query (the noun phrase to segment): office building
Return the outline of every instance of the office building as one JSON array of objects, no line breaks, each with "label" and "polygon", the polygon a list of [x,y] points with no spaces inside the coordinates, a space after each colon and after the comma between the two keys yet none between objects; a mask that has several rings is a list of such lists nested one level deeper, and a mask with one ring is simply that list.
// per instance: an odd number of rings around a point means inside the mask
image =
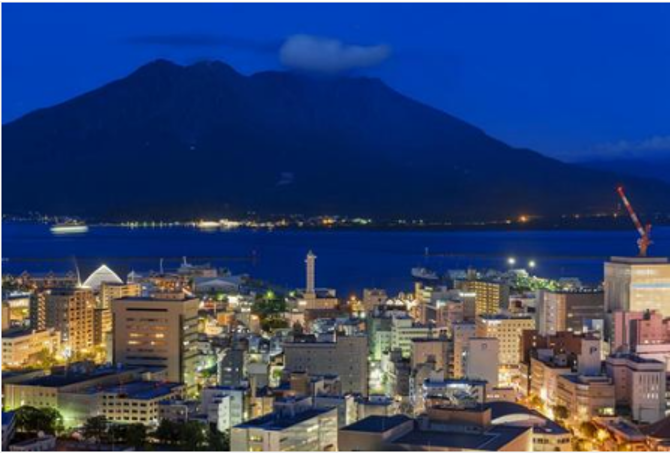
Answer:
[{"label": "office building", "polygon": [[25,366],[29,366],[31,361],[34,361],[40,353],[45,352],[49,355],[57,354],[60,350],[60,334],[52,329],[40,331],[15,329],[2,332],[2,365],[3,369],[8,367],[13,368]]},{"label": "office building", "polygon": [[615,387],[613,382],[609,377],[601,375],[597,376],[588,376],[576,374],[566,374],[558,376],[556,394],[556,402],[568,409],[569,418],[576,424],[589,421],[596,417],[606,417],[615,415]]},{"label": "office building", "polygon": [[472,408],[435,407],[427,409],[426,414],[414,419],[404,415],[384,416],[372,416],[340,429],[338,442],[340,451],[517,451],[532,451],[533,428],[524,426],[503,423],[495,425],[492,420],[492,411],[490,407],[480,405]]},{"label": "office building", "polygon": [[368,353],[367,336],[336,336],[335,341],[325,342],[318,342],[314,340],[300,340],[284,344],[285,364],[285,373],[305,372],[311,375],[337,375],[340,379],[343,393],[358,393],[367,396],[368,392]]},{"label": "office building", "polygon": [[507,310],[509,302],[509,285],[501,281],[482,279],[475,280],[465,280],[460,283],[460,289],[469,292],[475,293],[475,316],[479,316],[485,314],[496,314],[502,310]]},{"label": "office building", "polygon": [[95,338],[94,327],[94,312],[96,305],[95,297],[92,290],[84,288],[59,288],[50,290],[46,296],[46,327],[51,328],[59,332],[61,336],[61,343],[66,352],[66,356],[73,352],[87,349],[93,346]]},{"label": "office building", "polygon": [[638,423],[654,424],[665,416],[666,406],[666,367],[664,363],[651,359],[645,359],[633,354],[617,354],[607,357],[606,362],[607,375],[614,381],[616,402],[618,406],[630,408],[631,418]]},{"label": "office building", "polygon": [[648,310],[654,310],[664,314],[670,314],[670,264],[667,258],[637,257],[612,257],[610,261],[605,263],[604,297],[606,310],[610,312],[618,311],[633,312],[642,312]]},{"label": "office building", "polygon": [[273,412],[265,416],[247,421],[232,428],[231,433],[231,451],[333,451],[337,450],[338,425],[337,408],[315,408],[310,397],[304,398],[293,398],[277,399]]},{"label": "office building", "polygon": [[476,323],[476,336],[486,338],[494,338],[498,340],[500,354],[499,359],[501,365],[508,367],[517,367],[521,361],[521,351],[520,349],[522,333],[527,330],[533,330],[535,327],[535,320],[530,316],[518,316],[499,314],[494,315],[486,314],[477,318]]},{"label": "office building", "polygon": [[491,338],[471,337],[468,342],[465,352],[464,360],[465,366],[465,375],[468,379],[483,380],[488,383],[487,391],[498,386],[500,365],[500,351],[498,339]]},{"label": "office building", "polygon": [[185,298],[183,294],[165,294],[150,298],[125,298],[112,301],[113,323],[113,354],[114,362],[130,366],[154,366],[167,368],[167,380],[172,382],[185,383],[190,386],[195,383],[196,362],[198,354],[197,345],[197,332],[199,299]]},{"label": "office building", "polygon": [[577,289],[569,291],[552,291],[546,290],[541,292],[537,307],[536,315],[537,329],[540,335],[553,335],[559,332],[573,332],[578,334],[590,331],[593,326],[603,325],[605,318],[604,292],[600,290]]},{"label": "office building", "polygon": [[102,282],[100,286],[100,291],[99,295],[100,305],[103,308],[110,308],[112,300],[131,297],[139,297],[142,291],[140,283],[127,283],[127,284],[115,282]]}]

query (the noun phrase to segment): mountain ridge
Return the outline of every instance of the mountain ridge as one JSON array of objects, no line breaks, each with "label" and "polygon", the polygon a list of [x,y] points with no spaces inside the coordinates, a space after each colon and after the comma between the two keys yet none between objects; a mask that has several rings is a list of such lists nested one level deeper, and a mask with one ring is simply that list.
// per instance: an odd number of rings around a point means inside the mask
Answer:
[{"label": "mountain ridge", "polygon": [[[511,147],[463,120],[402,95],[377,78],[317,77],[278,71],[265,71],[246,76],[223,62],[211,61],[184,66],[165,60],[155,60],[120,79],[51,107],[36,110],[3,126],[3,187],[5,212],[37,211],[114,219],[146,218],[163,219],[237,215],[253,212],[260,215],[301,214],[334,214],[380,218],[473,219],[498,219],[526,214],[548,216],[614,210],[617,204],[614,186],[627,184],[640,210],[670,211],[670,185],[591,170],[559,161],[527,149]],[[32,184],[24,184],[28,175]]]}]

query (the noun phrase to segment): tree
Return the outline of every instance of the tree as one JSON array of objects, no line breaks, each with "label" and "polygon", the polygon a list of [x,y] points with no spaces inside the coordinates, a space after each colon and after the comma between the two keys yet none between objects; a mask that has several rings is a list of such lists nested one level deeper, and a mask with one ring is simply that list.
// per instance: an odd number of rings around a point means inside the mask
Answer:
[{"label": "tree", "polygon": [[175,445],[179,442],[180,438],[180,433],[179,426],[175,423],[171,421],[166,419],[162,419],[158,427],[153,435],[161,444],[168,445]]},{"label": "tree", "polygon": [[100,415],[102,416],[97,416],[87,419],[82,430],[84,437],[88,439],[92,439],[99,443],[105,442],[109,440],[109,422],[105,415]]},{"label": "tree", "polygon": [[111,427],[110,432],[111,437],[114,443],[125,444],[131,446],[137,450],[145,450],[147,445],[147,436],[146,427],[142,424],[136,423],[134,424],[127,424],[115,425]]},{"label": "tree", "polygon": [[210,426],[207,437],[207,443],[209,451],[230,451],[230,440],[228,432],[221,432],[217,430],[214,426]]},{"label": "tree", "polygon": [[569,412],[568,408],[562,405],[556,405],[551,408],[554,414],[554,415],[557,420],[565,420],[569,418]]},{"label": "tree", "polygon": [[535,395],[533,395],[530,399],[530,405],[533,407],[539,408],[542,407],[543,403],[541,398],[539,396]]},{"label": "tree", "polygon": [[592,422],[588,421],[584,422],[580,425],[580,430],[582,434],[585,438],[590,439],[592,440],[596,438],[598,433],[598,429]]},{"label": "tree", "polygon": [[23,432],[32,433],[43,432],[47,434],[55,435],[63,430],[63,419],[61,414],[56,410],[52,408],[37,408],[30,406],[24,406],[17,409],[15,413],[17,422],[17,428]]},{"label": "tree", "polygon": [[203,449],[207,441],[207,436],[205,430],[205,426],[201,423],[197,421],[189,421],[184,424],[179,426],[180,430],[180,449],[187,451],[198,451]]}]

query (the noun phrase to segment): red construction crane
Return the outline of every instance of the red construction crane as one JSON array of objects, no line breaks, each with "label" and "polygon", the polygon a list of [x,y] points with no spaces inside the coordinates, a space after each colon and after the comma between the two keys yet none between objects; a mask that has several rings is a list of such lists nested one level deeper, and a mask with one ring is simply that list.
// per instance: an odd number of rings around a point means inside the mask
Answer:
[{"label": "red construction crane", "polygon": [[639,256],[643,257],[647,256],[647,249],[652,243],[650,236],[652,226],[649,223],[643,226],[629,201],[625,194],[622,186],[617,187],[617,191],[625,206],[640,236],[637,242],[639,250]]}]

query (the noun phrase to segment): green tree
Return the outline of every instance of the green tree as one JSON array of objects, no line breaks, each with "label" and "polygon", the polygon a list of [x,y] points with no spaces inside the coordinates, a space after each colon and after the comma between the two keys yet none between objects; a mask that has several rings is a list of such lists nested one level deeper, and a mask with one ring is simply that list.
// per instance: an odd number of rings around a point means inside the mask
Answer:
[{"label": "green tree", "polygon": [[112,440],[116,443],[129,445],[138,450],[145,450],[147,446],[147,434],[146,427],[142,424],[137,423],[131,424],[116,425],[112,426],[110,432]]},{"label": "green tree", "polygon": [[82,433],[85,438],[94,440],[99,443],[108,442],[110,438],[109,436],[110,426],[108,419],[103,415],[97,416],[87,419],[82,429]]},{"label": "green tree", "polygon": [[228,432],[221,432],[217,430],[214,426],[210,426],[207,437],[207,443],[209,451],[230,451],[230,440]]},{"label": "green tree", "polygon": [[57,434],[63,430],[63,419],[61,414],[56,410],[52,408],[37,408],[30,406],[23,406],[16,410],[17,427],[19,431],[30,433],[42,432],[53,435]]},{"label": "green tree", "polygon": [[179,426],[180,430],[180,442],[179,444],[181,449],[187,451],[196,451],[203,450],[207,442],[206,427],[201,423],[197,421],[189,421],[184,424]]},{"label": "green tree", "polygon": [[180,431],[179,426],[175,423],[171,421],[166,419],[162,419],[153,435],[161,444],[166,445],[175,445],[179,442],[180,438]]},{"label": "green tree", "polygon": [[598,429],[593,423],[593,422],[588,421],[581,423],[580,427],[580,431],[585,438],[590,439],[592,440],[596,438],[598,433]]},{"label": "green tree", "polygon": [[561,421],[565,420],[569,418],[569,412],[568,408],[562,405],[556,405],[551,408],[554,414],[554,415],[557,420]]}]

